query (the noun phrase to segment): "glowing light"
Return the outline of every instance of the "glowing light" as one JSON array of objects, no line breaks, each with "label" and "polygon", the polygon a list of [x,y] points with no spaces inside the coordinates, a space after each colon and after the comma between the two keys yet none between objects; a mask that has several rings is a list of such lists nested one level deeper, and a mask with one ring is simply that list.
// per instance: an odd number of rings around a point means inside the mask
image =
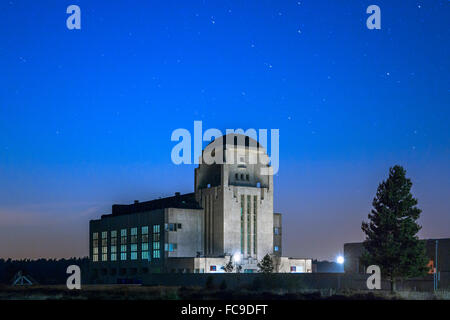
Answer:
[{"label": "glowing light", "polygon": [[239,263],[241,259],[241,257],[240,253],[235,253],[233,256],[233,260],[235,263]]},{"label": "glowing light", "polygon": [[344,257],[340,255],[340,256],[337,257],[336,262],[339,264],[343,264],[344,262]]}]

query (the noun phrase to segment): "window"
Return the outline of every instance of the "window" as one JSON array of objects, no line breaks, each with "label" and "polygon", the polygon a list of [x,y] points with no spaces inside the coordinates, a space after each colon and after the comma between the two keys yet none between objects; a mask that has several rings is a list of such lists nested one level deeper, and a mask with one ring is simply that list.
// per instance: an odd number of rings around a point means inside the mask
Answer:
[{"label": "window", "polygon": [[141,259],[144,260],[149,260],[149,256],[148,251],[142,251],[141,254]]},{"label": "window", "polygon": [[98,262],[98,255],[93,255],[93,260],[94,262]]},{"label": "window", "polygon": [[98,233],[96,232],[92,234],[92,240],[93,238],[92,246],[94,247],[98,247]]},{"label": "window", "polygon": [[156,259],[160,258],[160,225],[153,225],[153,258],[157,258]]},{"label": "window", "polygon": [[241,174],[241,180],[244,180],[244,174]]},{"label": "window", "polygon": [[127,229],[121,229],[121,244],[126,244],[127,242]]},{"label": "window", "polygon": [[274,246],[274,251],[277,252],[279,251],[279,247],[278,246]]},{"label": "window", "polygon": [[108,232],[106,231],[105,231],[101,233],[102,239],[102,261],[107,261],[107,255],[108,251],[107,242],[107,236]]},{"label": "window", "polygon": [[165,226],[165,230],[168,231],[177,231],[177,224],[173,223],[166,223]]},{"label": "window", "polygon": [[111,245],[110,249],[111,255],[111,261],[116,261],[117,259],[117,231],[115,230],[110,232],[111,236]]},{"label": "window", "polygon": [[121,260],[126,260],[127,259],[127,255],[126,252],[121,252]]},{"label": "window", "polygon": [[144,226],[143,228],[142,226],[141,233],[141,241],[142,243],[147,242],[148,242],[148,226]]},{"label": "window", "polygon": [[291,269],[290,267],[291,272],[296,272],[296,266],[291,266]]},{"label": "window", "polygon": [[235,179],[238,180],[239,180],[239,176],[237,172],[235,175]]},{"label": "window", "polygon": [[135,227],[133,228],[131,228],[131,232],[130,243],[134,243],[133,244],[137,243],[137,228]]},{"label": "window", "polygon": [[176,251],[177,247],[177,244],[175,243],[166,243],[165,246],[165,251],[171,252]]},{"label": "window", "polygon": [[141,228],[141,259],[149,261],[150,260],[150,256],[148,251],[149,249],[148,240],[149,242],[148,235],[148,226],[145,226]]},{"label": "window", "polygon": [[211,265],[210,267],[210,271],[216,271],[216,265]]},{"label": "window", "polygon": [[249,181],[249,174],[246,174],[246,180]]},{"label": "window", "polygon": [[277,227],[274,228],[274,233],[275,235],[279,235],[279,228]]},{"label": "window", "polygon": [[180,223],[178,223],[177,227],[178,229],[182,229],[182,224]]}]

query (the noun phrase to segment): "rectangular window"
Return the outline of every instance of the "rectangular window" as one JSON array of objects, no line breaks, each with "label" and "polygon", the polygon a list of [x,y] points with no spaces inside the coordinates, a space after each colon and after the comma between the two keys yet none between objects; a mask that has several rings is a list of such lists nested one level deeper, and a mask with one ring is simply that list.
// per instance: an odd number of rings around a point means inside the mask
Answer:
[{"label": "rectangular window", "polygon": [[98,254],[98,247],[94,247],[93,250],[93,254]]},{"label": "rectangular window", "polygon": [[137,260],[137,252],[131,252],[131,255],[130,256],[131,260]]},{"label": "rectangular window", "polygon": [[98,262],[98,255],[96,254],[93,255],[93,260],[94,262]]},{"label": "rectangular window", "polygon": [[111,261],[116,261],[117,259],[117,232],[118,231],[114,230],[110,232],[111,240],[110,239],[111,245],[110,249],[111,253],[110,256]]},{"label": "rectangular window", "polygon": [[127,244],[127,229],[121,229],[121,244]]},{"label": "rectangular window", "polygon": [[172,252],[176,251],[177,248],[177,244],[175,243],[166,243],[165,246],[165,251]]},{"label": "rectangular window", "polygon": [[274,246],[274,251],[277,252],[279,251],[279,247],[278,246]]},{"label": "rectangular window", "polygon": [[160,258],[160,225],[153,225],[153,258],[158,259]]},{"label": "rectangular window", "polygon": [[121,252],[121,260],[123,261],[127,259],[127,255],[126,252]]},{"label": "rectangular window", "polygon": [[131,228],[131,230],[130,235],[131,233],[130,239],[130,243],[137,243],[137,228],[135,227],[133,228]]},{"label": "rectangular window", "polygon": [[127,250],[127,245],[121,245],[121,252],[126,252]]},{"label": "rectangular window", "polygon": [[165,230],[168,231],[177,231],[177,224],[175,223],[166,223],[165,226]]},{"label": "rectangular window", "polygon": [[143,226],[141,229],[141,260],[143,260],[150,261],[150,257],[149,252],[148,253],[149,247],[148,226]]}]

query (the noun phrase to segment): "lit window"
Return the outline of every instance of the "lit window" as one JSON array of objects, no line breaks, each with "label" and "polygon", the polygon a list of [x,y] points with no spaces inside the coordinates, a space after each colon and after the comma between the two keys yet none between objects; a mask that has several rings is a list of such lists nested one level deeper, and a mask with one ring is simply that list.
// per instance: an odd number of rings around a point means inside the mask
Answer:
[{"label": "lit window", "polygon": [[148,251],[142,251],[142,257],[141,255],[142,260],[149,260],[149,256]]},{"label": "lit window", "polygon": [[275,235],[279,235],[279,228],[277,227],[274,228],[274,233]]},{"label": "lit window", "polygon": [[148,234],[148,226],[143,226],[141,230],[142,235],[147,234]]},{"label": "lit window", "polygon": [[141,246],[141,250],[144,251],[148,251],[148,243],[142,243]]},{"label": "lit window", "polygon": [[137,252],[131,252],[131,257],[130,255],[131,260],[137,260]]},{"label": "lit window", "polygon": [[98,238],[98,233],[96,232],[94,233],[93,234],[93,240],[97,240]]},{"label": "lit window", "polygon": [[165,251],[172,252],[176,250],[177,248],[177,244],[175,243],[166,243],[165,246]]},{"label": "lit window", "polygon": [[277,252],[279,251],[279,247],[278,246],[274,246],[274,251]]},{"label": "lit window", "polygon": [[135,227],[136,228],[131,228],[131,232],[130,243],[137,243],[137,228]]},{"label": "lit window", "polygon": [[98,256],[99,255],[95,254],[93,256],[93,261],[96,262],[98,261]]},{"label": "lit window", "polygon": [[111,261],[116,261],[117,260],[117,256],[116,253],[112,253],[111,256]]},{"label": "lit window", "polygon": [[126,252],[122,252],[121,255],[121,260],[126,260],[127,259],[127,255]]}]

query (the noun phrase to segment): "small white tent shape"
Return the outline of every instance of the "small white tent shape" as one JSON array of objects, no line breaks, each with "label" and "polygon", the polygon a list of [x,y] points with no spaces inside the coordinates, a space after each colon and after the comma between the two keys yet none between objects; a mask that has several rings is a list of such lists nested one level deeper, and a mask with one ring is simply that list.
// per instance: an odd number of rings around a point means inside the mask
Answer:
[{"label": "small white tent shape", "polygon": [[28,277],[22,274],[22,271],[18,271],[14,277],[12,284],[12,286],[18,286],[29,285],[33,285],[34,283],[31,277]]}]

